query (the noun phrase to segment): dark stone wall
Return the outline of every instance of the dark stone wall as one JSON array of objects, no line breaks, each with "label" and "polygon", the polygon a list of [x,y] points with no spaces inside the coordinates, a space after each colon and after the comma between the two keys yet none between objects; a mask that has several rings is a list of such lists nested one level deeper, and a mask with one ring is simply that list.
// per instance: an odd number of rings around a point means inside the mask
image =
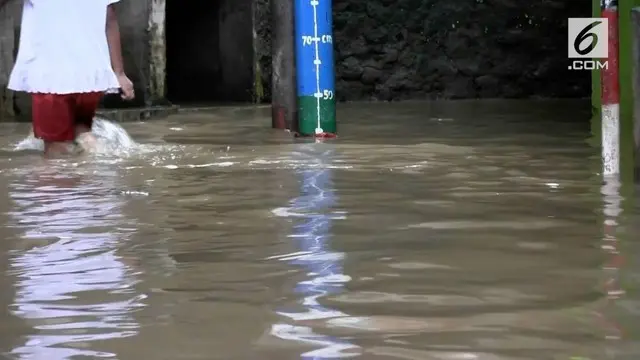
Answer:
[{"label": "dark stone wall", "polygon": [[270,101],[271,97],[271,63],[272,59],[271,52],[271,12],[269,0],[254,0],[253,5],[254,50],[255,72],[255,102]]},{"label": "dark stone wall", "polygon": [[[590,94],[590,72],[568,71],[566,23],[568,17],[590,17],[591,3],[586,1],[548,0],[525,1],[507,0],[334,0],[334,38],[336,69],[336,94],[340,100],[379,100],[445,98],[584,97]],[[264,70],[270,59],[269,54],[257,53]],[[266,70],[261,76],[266,85],[270,83],[269,74]],[[265,30],[260,28],[259,37],[268,35]],[[259,5],[268,0],[256,0]],[[269,17],[268,12],[259,15]]]}]

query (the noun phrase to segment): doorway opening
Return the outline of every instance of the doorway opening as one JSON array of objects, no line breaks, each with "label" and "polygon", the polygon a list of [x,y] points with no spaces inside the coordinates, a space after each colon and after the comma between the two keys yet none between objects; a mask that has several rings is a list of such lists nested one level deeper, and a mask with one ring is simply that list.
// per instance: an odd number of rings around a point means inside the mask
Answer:
[{"label": "doorway opening", "polygon": [[165,21],[166,25],[166,76],[167,100],[179,104],[196,104],[201,105],[228,102],[251,102],[253,98],[253,32],[251,0],[188,1],[180,0],[167,0]]}]

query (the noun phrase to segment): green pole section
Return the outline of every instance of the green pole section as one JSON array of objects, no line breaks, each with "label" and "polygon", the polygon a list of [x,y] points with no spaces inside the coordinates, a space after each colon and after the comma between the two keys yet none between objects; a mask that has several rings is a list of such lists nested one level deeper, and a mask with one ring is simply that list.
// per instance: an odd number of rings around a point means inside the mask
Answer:
[{"label": "green pole section", "polygon": [[[591,128],[595,143],[600,145],[601,139],[601,73],[599,69],[594,69],[592,72],[592,109],[593,114]],[[592,0],[592,17],[601,17],[601,0]]]},{"label": "green pole section", "polygon": [[295,18],[296,56],[298,115],[298,132],[300,136],[335,137],[337,132],[336,117],[335,84],[335,76],[332,34],[332,7],[331,0],[295,0]]},{"label": "green pole section", "polygon": [[634,169],[634,181],[640,185],[640,6],[637,6],[632,9],[632,35],[631,39],[632,45],[632,56],[631,65],[633,77],[633,96],[632,105],[634,123],[633,127],[634,148],[634,160],[635,164]]},{"label": "green pole section", "polygon": [[[623,184],[633,183],[634,177],[635,154],[634,137],[634,103],[633,80],[633,42],[632,9],[637,6],[640,6],[640,0],[619,0],[619,52],[620,100],[620,179]],[[625,194],[627,189],[622,189]]]},{"label": "green pole section", "polygon": [[[298,96],[299,112],[299,134],[306,136],[330,137],[335,135],[337,131],[336,118],[335,99],[322,99],[318,102],[316,98],[312,96]],[[320,122],[320,127],[316,126]]]}]

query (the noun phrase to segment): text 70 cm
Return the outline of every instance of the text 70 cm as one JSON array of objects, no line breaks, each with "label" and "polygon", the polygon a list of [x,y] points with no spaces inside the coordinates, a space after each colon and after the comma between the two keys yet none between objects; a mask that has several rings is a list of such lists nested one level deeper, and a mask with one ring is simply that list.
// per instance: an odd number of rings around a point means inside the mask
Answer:
[{"label": "text 70 cm", "polygon": [[330,35],[323,35],[318,37],[308,36],[302,36],[303,46],[307,46],[311,45],[316,42],[326,43],[328,44],[332,43],[332,36]]}]

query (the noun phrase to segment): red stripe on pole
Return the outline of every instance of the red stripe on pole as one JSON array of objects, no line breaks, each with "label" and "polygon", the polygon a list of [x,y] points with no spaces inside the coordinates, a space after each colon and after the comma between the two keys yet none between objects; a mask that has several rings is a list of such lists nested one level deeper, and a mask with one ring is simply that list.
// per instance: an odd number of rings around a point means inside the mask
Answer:
[{"label": "red stripe on pole", "polygon": [[602,93],[601,97],[602,101],[602,105],[620,104],[619,67],[619,49],[618,26],[618,13],[616,8],[607,8],[602,10],[602,17],[607,18],[608,20],[608,67],[601,70],[602,86]]}]

